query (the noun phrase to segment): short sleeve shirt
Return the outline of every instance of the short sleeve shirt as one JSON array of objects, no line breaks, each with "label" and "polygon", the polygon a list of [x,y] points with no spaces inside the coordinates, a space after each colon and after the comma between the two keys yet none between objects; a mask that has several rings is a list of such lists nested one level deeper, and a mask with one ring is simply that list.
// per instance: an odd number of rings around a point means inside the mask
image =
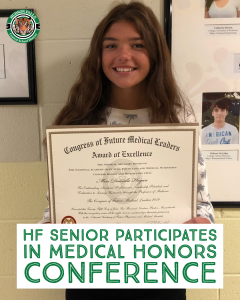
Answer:
[{"label": "short sleeve shirt", "polygon": [[205,145],[209,145],[228,144],[238,144],[239,142],[239,134],[237,128],[231,124],[225,123],[224,127],[217,129],[211,124],[203,129],[202,132],[202,144]]}]

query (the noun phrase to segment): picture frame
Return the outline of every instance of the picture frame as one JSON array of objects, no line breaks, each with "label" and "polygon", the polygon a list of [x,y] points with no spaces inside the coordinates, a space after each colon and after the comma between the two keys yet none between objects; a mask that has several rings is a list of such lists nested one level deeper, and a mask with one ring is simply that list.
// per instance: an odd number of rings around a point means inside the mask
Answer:
[{"label": "picture frame", "polygon": [[172,40],[172,0],[164,0],[164,32],[166,40],[170,52],[171,54]]},{"label": "picture frame", "polygon": [[[36,69],[35,54],[35,41],[27,43],[18,43],[12,40],[8,35],[6,29],[6,21],[11,14],[20,9],[0,9],[0,105],[36,105],[37,103]],[[33,9],[27,9],[33,12]]]},{"label": "picture frame", "polygon": [[[238,161],[232,162],[221,161],[217,162],[206,162],[207,170],[208,172],[210,169],[210,176],[208,176],[212,184],[212,189],[218,189],[219,191],[219,186],[216,185],[217,181],[214,177],[213,165],[215,164],[217,170],[222,170],[222,175],[227,181],[230,173],[235,174],[235,181],[231,185],[237,187],[239,179],[239,174],[235,171],[239,169],[238,166],[240,164],[239,160],[239,156],[240,150],[238,145],[233,149],[234,145],[229,145],[231,151],[235,148],[238,153]],[[174,47],[173,24],[174,22],[175,26],[174,28],[176,32],[176,19],[174,21],[174,9],[173,5],[172,0],[164,0],[164,32],[167,44],[172,57],[173,63],[174,63],[173,53],[181,56],[183,54],[183,50],[179,53],[178,47]],[[216,196],[215,199],[211,199],[212,204],[216,208],[239,208],[240,206],[239,193],[237,197],[237,191],[233,197],[229,197],[226,201],[219,201]],[[216,21],[218,25],[219,24],[225,24],[231,21],[222,19],[214,20],[210,20],[204,21],[204,17],[203,12],[198,12],[199,16],[202,13],[203,16],[201,22],[202,22],[202,26],[215,24]],[[177,67],[178,76],[183,74],[185,76],[182,72],[185,72],[183,65],[178,64]],[[201,150],[209,150],[211,146],[203,146]],[[223,91],[220,89],[214,91],[215,93]],[[182,34],[178,31],[178,38]],[[192,45],[191,48],[190,52],[194,50]],[[221,70],[217,70],[220,74],[220,71],[223,72],[222,68]],[[202,45],[196,45],[200,48]],[[228,69],[228,75],[231,73]],[[226,166],[228,171],[225,171]],[[204,5],[202,5],[202,6],[204,10]],[[185,12],[185,18],[186,16],[186,10]],[[177,66],[174,64],[174,68]],[[196,105],[196,99],[194,104]],[[210,60],[209,56],[207,59]],[[196,97],[196,95],[194,99],[198,98]],[[224,152],[225,150],[227,148],[224,148]],[[218,175],[216,173],[216,178]],[[201,92],[204,94],[204,91]],[[222,39],[225,37],[221,37]],[[221,186],[220,184],[220,188],[222,188]],[[234,202],[233,198],[235,198]],[[201,29],[204,30],[204,28]],[[183,79],[184,84],[185,83]],[[189,22],[188,25],[189,27]],[[216,41],[216,36],[215,39]],[[199,98],[200,100],[200,95]]]}]

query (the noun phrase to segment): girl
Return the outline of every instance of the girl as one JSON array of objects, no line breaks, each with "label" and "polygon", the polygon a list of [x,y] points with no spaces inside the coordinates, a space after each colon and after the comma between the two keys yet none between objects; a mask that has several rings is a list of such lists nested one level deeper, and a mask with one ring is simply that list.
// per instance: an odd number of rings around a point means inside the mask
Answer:
[{"label": "girl", "polygon": [[235,18],[240,17],[240,0],[206,0],[205,3],[205,18]]},{"label": "girl", "polygon": [[[183,96],[177,87],[172,73],[170,56],[160,24],[150,8],[139,2],[131,2],[127,4],[120,4],[113,8],[97,27],[93,35],[89,51],[83,63],[79,77],[70,92],[68,101],[56,118],[54,125],[130,124],[194,122],[195,120],[190,104]],[[185,290],[145,290],[94,290],[72,289],[66,291],[66,299],[106,299],[110,298],[117,299],[164,299],[168,296],[171,300],[178,299],[186,299]],[[199,155],[199,194],[198,217],[186,221],[186,223],[210,223],[214,222],[213,210],[208,198],[207,186],[205,181],[206,175],[202,156]],[[48,212],[45,212],[44,222],[49,222]]]}]

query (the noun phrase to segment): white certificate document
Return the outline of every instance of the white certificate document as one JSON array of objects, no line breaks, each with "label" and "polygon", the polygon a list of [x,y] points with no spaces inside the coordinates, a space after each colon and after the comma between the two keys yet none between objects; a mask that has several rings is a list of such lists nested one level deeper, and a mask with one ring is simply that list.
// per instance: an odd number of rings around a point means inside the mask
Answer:
[{"label": "white certificate document", "polygon": [[157,224],[182,223],[196,216],[197,204],[197,177],[199,124],[165,124],[161,125],[151,124],[140,126],[56,126],[47,128],[47,142],[48,164],[50,207],[51,223],[100,223],[108,224],[121,223],[144,223]]}]

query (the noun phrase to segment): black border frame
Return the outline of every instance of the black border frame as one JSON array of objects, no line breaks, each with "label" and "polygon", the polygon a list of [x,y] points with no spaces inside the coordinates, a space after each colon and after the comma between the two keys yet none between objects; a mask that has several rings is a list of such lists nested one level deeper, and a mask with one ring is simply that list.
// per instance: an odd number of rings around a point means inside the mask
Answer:
[{"label": "black border frame", "polygon": [[[0,96],[0,105],[27,105],[25,104],[33,105],[37,104],[37,94],[36,75],[36,71],[35,50],[35,41],[33,41],[26,44],[27,46],[27,59],[28,77],[29,93],[29,97],[9,97],[1,98]],[[0,9],[0,18],[3,17],[8,17],[14,12],[21,9]],[[33,12],[35,11],[32,9],[27,9],[29,10]]]},{"label": "black border frame", "polygon": [[[166,40],[170,52],[171,54],[172,46],[172,0],[164,0],[164,32]],[[240,208],[240,201],[228,201],[230,202],[222,201],[213,201],[211,202],[214,208]]]},{"label": "black border frame", "polygon": [[172,0],[164,0],[164,32],[166,40],[170,52],[171,54],[172,46]]}]

